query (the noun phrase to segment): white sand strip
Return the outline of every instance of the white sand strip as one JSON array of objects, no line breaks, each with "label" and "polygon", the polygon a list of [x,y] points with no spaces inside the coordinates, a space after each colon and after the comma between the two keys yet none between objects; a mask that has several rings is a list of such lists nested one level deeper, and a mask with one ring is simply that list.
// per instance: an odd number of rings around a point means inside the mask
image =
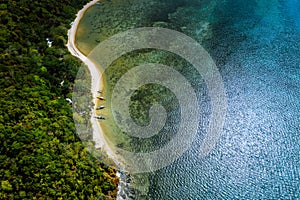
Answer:
[{"label": "white sand strip", "polygon": [[[69,29],[68,34],[68,41],[67,45],[68,49],[72,55],[78,58],[84,63],[87,65],[91,75],[91,90],[93,97],[94,104],[96,107],[96,104],[97,98],[96,98],[98,90],[102,90],[103,84],[101,84],[100,79],[100,74],[99,70],[94,63],[81,53],[79,49],[76,47],[75,42],[75,38],[78,25],[80,21],[87,9],[99,1],[97,0],[93,0],[85,5],[77,14],[76,18],[72,24],[72,27]],[[108,156],[116,162],[116,164],[119,164],[114,153],[109,146],[104,137],[102,129],[96,118],[93,117],[95,116],[91,116],[91,120],[93,129],[93,140],[96,142],[95,147],[98,148],[100,147],[107,152]]]}]

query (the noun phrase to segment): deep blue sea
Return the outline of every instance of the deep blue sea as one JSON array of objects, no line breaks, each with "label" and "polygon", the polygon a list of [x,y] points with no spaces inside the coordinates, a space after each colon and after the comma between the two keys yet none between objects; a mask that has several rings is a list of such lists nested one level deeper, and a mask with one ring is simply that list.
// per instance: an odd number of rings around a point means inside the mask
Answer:
[{"label": "deep blue sea", "polygon": [[[197,157],[201,144],[200,140],[195,142],[192,149],[187,152],[172,165],[161,170],[152,175],[150,195],[151,199],[272,199],[300,199],[300,43],[300,1],[296,0],[269,1],[259,0],[255,1],[233,0],[217,1],[217,6],[210,12],[213,37],[205,43],[207,49],[216,63],[221,73],[227,93],[228,107],[224,130],[218,143],[211,155],[203,159]],[[186,7],[194,14],[195,5],[187,3]],[[189,23],[189,18],[193,19],[193,15],[188,15],[183,23]]]},{"label": "deep blue sea", "polygon": [[[145,1],[129,0],[125,1],[106,1],[99,10],[100,22],[99,34],[107,22],[108,28],[113,33],[134,27],[131,19],[137,19],[134,25],[139,27],[157,25],[180,31],[201,43],[215,61],[223,80],[226,91],[228,105],[224,128],[220,138],[211,154],[203,159],[199,158],[203,133],[199,133],[191,148],[171,165],[149,174],[150,187],[147,195],[136,199],[171,200],[224,199],[300,199],[300,27],[300,0],[179,0],[159,0]],[[203,124],[208,118],[202,116]],[[129,10],[136,8],[134,12]]]}]

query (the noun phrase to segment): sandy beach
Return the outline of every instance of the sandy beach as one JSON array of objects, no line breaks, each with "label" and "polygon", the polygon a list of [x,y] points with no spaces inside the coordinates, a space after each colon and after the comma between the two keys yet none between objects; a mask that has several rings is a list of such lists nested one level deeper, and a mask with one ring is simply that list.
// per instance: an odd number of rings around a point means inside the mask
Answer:
[{"label": "sandy beach", "polygon": [[[68,49],[72,55],[80,59],[88,68],[90,72],[91,78],[91,90],[93,97],[93,102],[96,107],[97,103],[97,98],[96,98],[98,94],[97,91],[99,90],[103,90],[104,85],[103,80],[101,83],[100,81],[100,77],[101,73],[97,67],[97,65],[90,60],[76,47],[75,42],[76,30],[77,32],[78,25],[81,19],[85,13],[88,8],[92,6],[99,1],[97,0],[93,0],[85,5],[82,9],[78,12],[76,17],[72,24],[72,27],[69,29],[68,34],[68,41],[67,45]],[[98,148],[102,148],[115,163],[118,164],[116,157],[104,137],[102,128],[101,127],[97,120],[94,116],[91,116],[91,120],[93,129],[93,139],[95,142],[95,147]]]}]

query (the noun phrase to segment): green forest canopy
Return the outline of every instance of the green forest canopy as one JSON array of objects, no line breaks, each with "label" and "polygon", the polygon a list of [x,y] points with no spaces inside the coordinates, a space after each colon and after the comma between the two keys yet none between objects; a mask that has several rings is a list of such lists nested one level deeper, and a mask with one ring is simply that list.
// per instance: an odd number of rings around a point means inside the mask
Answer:
[{"label": "green forest canopy", "polygon": [[[65,46],[67,39],[67,31],[76,14],[88,0],[46,0],[36,1],[20,0],[16,1],[6,0],[0,2],[0,88],[1,95],[0,102],[1,106],[0,115],[0,199],[100,199],[114,199],[116,195],[116,190],[118,179],[115,175],[115,169],[107,167],[91,156],[76,135],[71,106],[64,98],[71,97],[72,86],[80,63],[70,55]],[[53,38],[53,46],[48,48],[46,38]],[[60,84],[64,79],[64,85]]]}]

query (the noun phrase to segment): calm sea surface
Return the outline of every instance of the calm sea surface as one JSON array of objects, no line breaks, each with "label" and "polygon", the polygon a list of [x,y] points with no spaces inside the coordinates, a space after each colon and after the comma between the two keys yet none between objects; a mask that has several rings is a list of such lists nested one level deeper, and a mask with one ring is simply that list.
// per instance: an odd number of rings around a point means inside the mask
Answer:
[{"label": "calm sea surface", "polygon": [[[204,46],[214,60],[222,76],[226,90],[228,106],[224,128],[221,137],[212,153],[204,159],[200,159],[198,155],[204,132],[200,129],[197,138],[190,149],[171,165],[148,175],[150,186],[147,195],[136,199],[160,199],[164,200],[203,199],[300,199],[300,49],[300,0],[254,0],[250,1],[238,0],[215,1],[211,0],[123,0],[115,1],[105,1],[89,10],[82,21],[77,37],[78,46],[87,53],[100,42],[115,34],[135,27],[154,26],[165,27],[182,32],[196,40]],[[209,117],[200,115],[203,124],[207,124]],[[206,91],[198,88],[196,91],[202,92],[205,100]]]}]

